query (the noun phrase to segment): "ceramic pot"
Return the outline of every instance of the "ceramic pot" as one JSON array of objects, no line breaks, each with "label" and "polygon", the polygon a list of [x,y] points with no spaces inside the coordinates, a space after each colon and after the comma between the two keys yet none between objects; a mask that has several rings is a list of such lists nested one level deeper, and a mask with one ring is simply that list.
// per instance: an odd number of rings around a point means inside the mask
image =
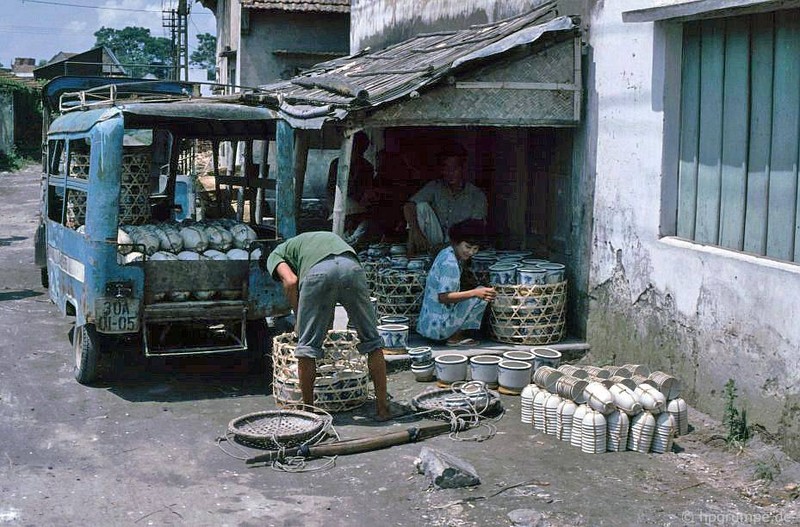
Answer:
[{"label": "ceramic pot", "polygon": [[409,319],[407,316],[399,315],[387,315],[380,318],[379,322],[383,325],[390,324],[394,324],[409,325]]},{"label": "ceramic pot", "polygon": [[522,361],[503,359],[498,365],[498,381],[500,386],[510,392],[519,394],[530,383],[531,375],[531,371],[532,367],[530,363]]},{"label": "ceramic pot", "polygon": [[501,263],[499,262],[489,266],[489,277],[491,285],[515,285],[516,275],[516,270],[520,264],[514,263]]},{"label": "ceramic pot", "polygon": [[500,357],[493,355],[478,355],[470,358],[469,362],[470,366],[471,379],[484,382],[489,387],[498,387],[498,365],[501,360]]},{"label": "ceramic pot", "polygon": [[534,356],[534,371],[542,366],[548,366],[554,368],[558,368],[562,355],[560,352],[554,349],[545,347],[539,347],[531,349],[531,351]]},{"label": "ceramic pot", "polygon": [[422,347],[417,347],[409,349],[408,353],[413,363],[419,365],[430,363],[432,360],[432,351],[431,347],[426,346]]},{"label": "ceramic pot", "polygon": [[402,244],[395,244],[390,246],[389,253],[393,256],[402,256],[406,255],[407,251],[406,245]]},{"label": "ceramic pot", "polygon": [[522,265],[524,266],[517,269],[517,284],[529,286],[533,285],[544,285],[546,281],[547,270],[537,267]]},{"label": "ceramic pot", "polygon": [[413,258],[408,260],[407,269],[411,271],[420,271],[425,269],[425,260],[418,258]]},{"label": "ceramic pot", "polygon": [[553,284],[558,283],[564,281],[565,277],[565,265],[559,263],[549,262],[547,263],[538,264],[540,268],[546,270],[545,284]]},{"label": "ceramic pot", "polygon": [[434,359],[436,376],[441,383],[450,384],[454,382],[463,381],[466,379],[467,371],[467,356],[460,354],[452,353],[450,354],[443,354],[438,356]]},{"label": "ceramic pot", "polygon": [[415,377],[416,381],[421,382],[428,382],[434,380],[435,376],[435,367],[433,362],[431,362],[422,365],[414,364],[411,365],[411,370]]},{"label": "ceramic pot", "polygon": [[404,324],[380,324],[377,328],[383,343],[383,347],[390,349],[405,349],[407,345],[409,326]]}]

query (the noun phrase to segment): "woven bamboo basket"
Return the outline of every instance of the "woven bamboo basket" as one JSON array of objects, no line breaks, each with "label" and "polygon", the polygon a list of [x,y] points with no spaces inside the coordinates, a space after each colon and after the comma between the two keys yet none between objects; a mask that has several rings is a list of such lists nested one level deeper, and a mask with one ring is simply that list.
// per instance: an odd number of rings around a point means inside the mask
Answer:
[{"label": "woven bamboo basket", "polygon": [[150,182],[151,156],[147,151],[139,153],[125,153],[122,157],[122,170],[120,186],[120,197],[119,220],[120,224],[135,225],[147,224],[151,218],[149,201],[150,195]]},{"label": "woven bamboo basket", "polygon": [[365,271],[367,283],[369,289],[372,295],[376,291],[377,281],[378,272],[381,267],[380,263],[372,261],[365,261],[361,264]]},{"label": "woven bamboo basket", "polygon": [[[323,344],[324,357],[317,360],[317,378],[315,382],[315,406],[330,412],[346,411],[362,405],[367,401],[369,381],[366,356],[359,353],[356,346],[359,342],[355,331],[343,330],[331,330]],[[302,402],[302,398],[297,371],[297,360],[294,355],[298,339],[294,333],[284,333],[273,338],[273,394],[279,407],[292,406]]]},{"label": "woven bamboo basket", "polygon": [[376,309],[379,317],[390,315],[401,315],[409,317],[409,326],[413,327],[419,315],[423,300],[427,273],[419,271],[392,270],[391,272],[378,272],[374,295],[377,299]]},{"label": "woven bamboo basket", "polygon": [[490,304],[490,328],[494,339],[500,342],[518,344],[539,345],[557,343],[565,337],[565,322],[567,281],[554,284],[525,286],[517,285],[496,285],[497,298]]}]

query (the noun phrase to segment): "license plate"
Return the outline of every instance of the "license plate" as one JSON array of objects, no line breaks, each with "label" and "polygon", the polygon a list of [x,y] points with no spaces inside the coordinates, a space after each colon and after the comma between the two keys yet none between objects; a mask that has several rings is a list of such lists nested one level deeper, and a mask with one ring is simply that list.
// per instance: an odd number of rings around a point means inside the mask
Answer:
[{"label": "license plate", "polygon": [[139,300],[130,298],[105,297],[96,299],[95,308],[95,314],[97,330],[104,333],[125,333],[138,332],[139,328]]}]

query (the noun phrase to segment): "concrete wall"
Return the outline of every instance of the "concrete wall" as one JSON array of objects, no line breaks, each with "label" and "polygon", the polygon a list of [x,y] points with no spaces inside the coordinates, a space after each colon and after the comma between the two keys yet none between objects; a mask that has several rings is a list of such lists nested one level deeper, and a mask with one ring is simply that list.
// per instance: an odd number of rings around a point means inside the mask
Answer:
[{"label": "concrete wall", "polygon": [[662,169],[662,157],[671,155],[673,140],[663,130],[672,113],[663,110],[676,100],[675,81],[668,76],[674,54],[667,48],[680,34],[678,25],[646,23],[623,24],[620,11],[654,6],[653,0],[632,0],[625,2],[598,2],[590,15],[588,93],[586,126],[595,136],[595,146],[586,149],[585,170],[595,172],[593,247],[590,272],[590,312],[587,331],[594,361],[639,362],[677,374],[685,383],[685,394],[691,404],[722,418],[724,384],[732,377],[740,391],[739,403],[747,408],[750,420],[779,433],[788,452],[800,456],[800,306],[800,267],[660,236],[662,185],[667,193],[675,184],[673,171]]},{"label": "concrete wall", "polygon": [[334,56],[316,55],[297,55],[273,54],[277,50],[285,50],[323,53],[336,52],[342,55],[348,55],[349,16],[345,14],[329,13],[296,13],[275,11],[249,10],[249,31],[242,31],[239,63],[240,67],[240,84],[247,86],[256,86],[297,75],[297,69],[305,69],[317,63],[329,60]]},{"label": "concrete wall", "polygon": [[[350,36],[350,51],[354,53],[368,46],[376,50],[407,39],[419,33],[466,28],[470,25],[488,23],[529,11],[544,0],[351,0],[351,14],[352,26]],[[574,15],[582,15],[588,0],[559,0],[558,7],[561,14]]]}]

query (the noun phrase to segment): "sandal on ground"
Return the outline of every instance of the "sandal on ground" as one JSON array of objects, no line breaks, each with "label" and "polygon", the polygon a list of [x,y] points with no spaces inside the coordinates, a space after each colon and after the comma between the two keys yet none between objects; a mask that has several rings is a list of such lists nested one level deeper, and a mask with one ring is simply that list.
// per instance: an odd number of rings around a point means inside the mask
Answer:
[{"label": "sandal on ground", "polygon": [[458,341],[449,341],[451,340],[446,341],[446,345],[452,347],[478,345],[478,340],[471,338],[465,338]]}]

